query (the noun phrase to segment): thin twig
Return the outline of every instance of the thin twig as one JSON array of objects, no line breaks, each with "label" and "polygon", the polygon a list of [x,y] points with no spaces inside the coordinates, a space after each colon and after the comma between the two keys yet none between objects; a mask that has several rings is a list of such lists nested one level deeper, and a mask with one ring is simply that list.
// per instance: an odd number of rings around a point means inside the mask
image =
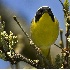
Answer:
[{"label": "thin twig", "polygon": [[25,31],[17,19],[16,16],[13,16],[14,19],[17,23],[21,29],[28,39],[30,42],[31,40],[29,36]]},{"label": "thin twig", "polygon": [[62,48],[56,44],[53,44],[56,46],[60,48],[61,50]]},{"label": "thin twig", "polygon": [[60,38],[61,44],[60,44],[62,48],[64,48],[63,37],[63,31],[64,30],[60,29]]},{"label": "thin twig", "polygon": [[17,23],[23,32],[26,36],[29,41],[31,46],[33,46],[37,51],[39,55],[41,52],[40,48],[37,47],[29,36],[22,27],[18,20],[17,20],[16,16],[13,17],[14,19]]},{"label": "thin twig", "polygon": [[61,0],[59,0],[61,4],[63,7],[64,10],[65,8]]}]

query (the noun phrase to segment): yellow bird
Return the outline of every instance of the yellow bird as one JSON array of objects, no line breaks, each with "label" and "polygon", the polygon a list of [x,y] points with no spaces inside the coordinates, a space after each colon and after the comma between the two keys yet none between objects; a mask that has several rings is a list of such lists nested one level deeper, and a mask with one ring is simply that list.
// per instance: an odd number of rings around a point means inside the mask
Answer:
[{"label": "yellow bird", "polygon": [[36,13],[35,16],[32,21],[31,24],[30,33],[31,31],[31,38],[36,45],[40,48],[43,54],[43,55],[47,57],[47,56],[49,53],[50,47],[57,39],[59,32],[59,25],[58,21],[53,14],[50,7],[46,6],[43,6],[39,8]]}]

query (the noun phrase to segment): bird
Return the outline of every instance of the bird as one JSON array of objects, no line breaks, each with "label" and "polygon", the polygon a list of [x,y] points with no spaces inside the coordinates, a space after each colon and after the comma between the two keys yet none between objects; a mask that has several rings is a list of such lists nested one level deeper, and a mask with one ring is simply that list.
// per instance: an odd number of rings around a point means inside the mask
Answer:
[{"label": "bird", "polygon": [[33,41],[37,46],[38,47],[41,49],[42,53],[46,58],[50,52],[50,46],[57,40],[59,33],[59,23],[55,16],[54,16],[50,7],[48,6],[43,6],[39,8],[36,13],[34,17],[31,22],[30,30],[30,34],[31,38]]}]

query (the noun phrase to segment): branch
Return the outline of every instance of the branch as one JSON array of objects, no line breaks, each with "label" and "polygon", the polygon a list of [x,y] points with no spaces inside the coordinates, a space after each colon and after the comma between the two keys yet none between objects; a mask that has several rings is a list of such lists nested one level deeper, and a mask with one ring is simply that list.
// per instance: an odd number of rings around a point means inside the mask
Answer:
[{"label": "branch", "polygon": [[37,51],[37,56],[41,56],[39,57],[43,58],[43,62],[45,60],[47,62],[45,62],[47,66],[51,67],[50,66],[48,63],[48,59],[47,61],[46,59],[43,55],[40,49],[40,48],[37,47],[29,36],[22,27],[18,20],[17,20],[16,16],[13,17],[14,19],[17,23],[23,32],[26,36],[29,41],[31,46]]},{"label": "branch", "polygon": [[17,53],[14,53],[16,52],[12,49],[13,52],[10,52],[6,51],[2,46],[0,49],[4,54],[5,52],[5,58],[6,60],[4,61],[9,61],[12,65],[15,64],[16,64],[20,61],[23,61],[37,68],[38,68],[38,64],[39,60],[32,60],[28,59],[22,55]]}]

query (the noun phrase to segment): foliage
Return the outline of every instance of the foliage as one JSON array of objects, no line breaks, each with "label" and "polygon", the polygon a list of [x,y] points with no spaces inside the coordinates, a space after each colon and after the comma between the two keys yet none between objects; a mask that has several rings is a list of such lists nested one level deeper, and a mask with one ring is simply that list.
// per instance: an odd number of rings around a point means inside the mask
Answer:
[{"label": "foliage", "polygon": [[61,65],[60,56],[59,54],[58,54],[55,59],[55,65],[54,65],[56,69],[59,69]]},{"label": "foliage", "polygon": [[22,55],[18,53],[15,52],[15,49],[14,49],[18,41],[17,38],[17,36],[13,35],[13,34],[10,30],[10,34],[9,35],[5,32],[7,31],[4,31],[5,24],[4,20],[3,22],[1,17],[0,15],[0,58],[6,61],[9,61],[12,65],[15,64],[16,64],[20,61],[24,61],[32,65],[33,66],[37,67],[37,62],[38,64],[39,60],[34,60],[28,59]]}]

